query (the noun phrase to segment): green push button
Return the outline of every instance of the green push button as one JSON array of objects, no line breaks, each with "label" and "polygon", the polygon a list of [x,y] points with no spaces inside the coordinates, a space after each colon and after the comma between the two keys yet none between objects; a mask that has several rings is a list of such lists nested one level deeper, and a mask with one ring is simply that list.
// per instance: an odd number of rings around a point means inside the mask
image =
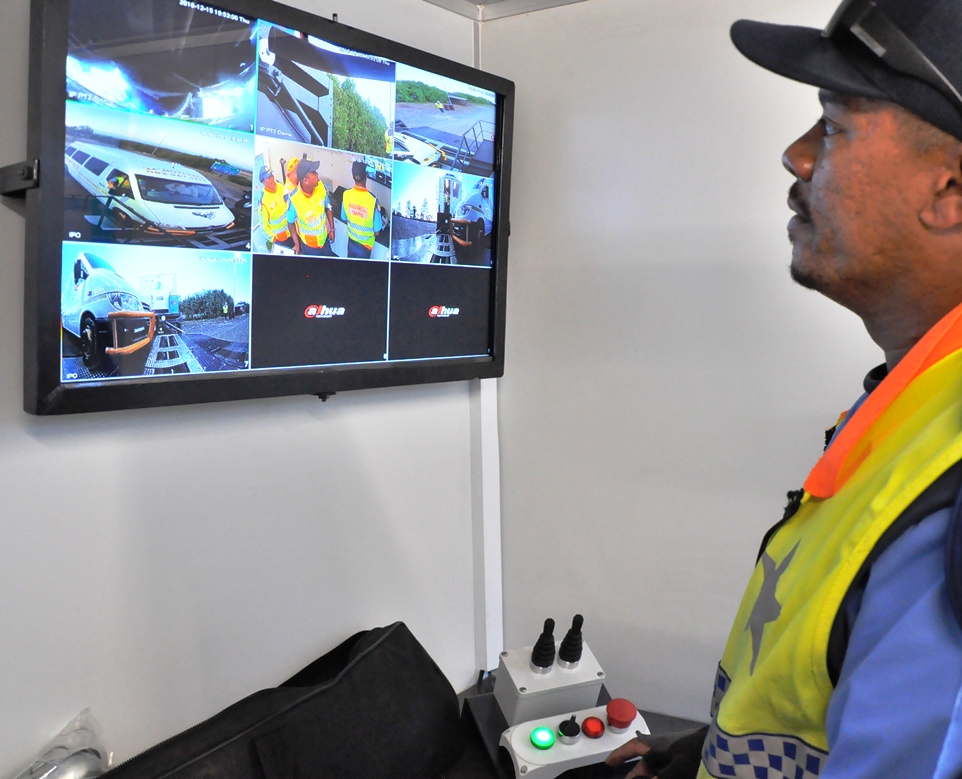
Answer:
[{"label": "green push button", "polygon": [[555,742],[555,736],[552,729],[545,727],[539,727],[532,731],[530,738],[533,745],[537,748],[542,750],[546,750],[552,747]]}]

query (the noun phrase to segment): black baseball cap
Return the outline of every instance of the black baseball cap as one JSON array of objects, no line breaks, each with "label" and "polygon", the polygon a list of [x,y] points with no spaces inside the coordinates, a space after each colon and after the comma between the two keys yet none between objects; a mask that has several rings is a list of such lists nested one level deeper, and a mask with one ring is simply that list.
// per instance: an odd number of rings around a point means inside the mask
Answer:
[{"label": "black baseball cap", "polygon": [[954,0],[845,0],[825,30],[744,20],[737,21],[731,28],[732,41],[741,53],[757,64],[775,73],[800,82],[845,94],[888,101],[897,104],[953,136],[962,139],[962,32],[962,1]]},{"label": "black baseball cap", "polygon": [[299,182],[310,172],[319,170],[319,161],[315,161],[307,159],[302,159],[297,163],[296,174]]}]

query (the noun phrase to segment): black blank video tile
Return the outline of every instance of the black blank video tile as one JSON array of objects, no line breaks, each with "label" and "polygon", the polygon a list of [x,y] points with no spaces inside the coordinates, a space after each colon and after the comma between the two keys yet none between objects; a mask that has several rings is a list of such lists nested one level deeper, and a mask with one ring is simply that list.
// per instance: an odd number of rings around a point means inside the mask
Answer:
[{"label": "black blank video tile", "polygon": [[391,296],[389,356],[391,360],[479,355],[489,354],[491,269],[441,265],[422,265],[393,263],[391,267]]},{"label": "black blank video tile", "polygon": [[[386,349],[388,263],[266,255],[255,255],[253,262],[251,344],[251,362],[253,368],[322,365],[383,360]],[[318,316],[311,307],[333,309],[334,316]]]}]

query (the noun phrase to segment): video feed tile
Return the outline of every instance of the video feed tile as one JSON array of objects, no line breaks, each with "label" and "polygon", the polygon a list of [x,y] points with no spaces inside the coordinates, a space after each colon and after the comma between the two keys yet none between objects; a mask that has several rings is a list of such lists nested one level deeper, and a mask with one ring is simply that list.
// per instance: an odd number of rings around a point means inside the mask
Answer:
[{"label": "video feed tile", "polygon": [[395,164],[392,209],[391,257],[394,261],[402,262],[491,266],[494,217],[494,175],[486,178],[405,163]]},{"label": "video feed tile", "polygon": [[250,251],[252,169],[255,136],[222,129],[207,128],[162,118],[128,113],[67,101],[64,194],[64,227],[66,240],[133,244],[211,250]]},{"label": "video feed tile", "polygon": [[480,177],[490,176],[494,169],[496,130],[496,97],[495,93],[433,73],[398,63],[396,71],[396,94],[395,121],[393,125],[393,152],[395,160],[461,172]]},{"label": "video feed tile", "polygon": [[452,266],[391,265],[390,360],[486,355],[490,353],[490,324],[491,274],[490,269]]},{"label": "video feed tile", "polygon": [[257,134],[372,156],[389,157],[392,149],[390,129],[393,123],[395,64],[391,61],[343,48],[313,37],[307,37],[263,22],[260,29],[257,113]]},{"label": "video feed tile", "polygon": [[184,251],[150,247],[129,247],[64,242],[62,256],[62,379],[67,382],[125,377],[246,370],[248,364],[251,287],[251,259],[247,253]]},{"label": "video feed tile", "polygon": [[253,318],[251,332],[251,367],[262,368],[322,365],[378,361],[386,359],[386,336],[389,263],[255,254],[252,306],[263,313]]},{"label": "video feed tile", "polygon": [[[362,259],[387,260],[390,252],[391,214],[389,210],[394,163],[388,159],[317,148],[295,142],[257,136],[255,147],[255,168],[258,172],[254,186],[255,219],[252,240],[255,253],[296,254]],[[333,240],[329,234],[318,252],[304,251],[305,242],[300,240],[300,252],[296,251],[289,225],[291,221],[302,238],[302,227],[318,217],[322,207],[334,228]],[[373,246],[368,247],[349,240],[351,228],[366,225],[374,232]],[[318,178],[299,181],[298,172],[311,167]],[[282,222],[281,240],[276,241],[272,219]],[[282,217],[285,200],[287,204],[287,218]],[[299,189],[304,197],[292,197]]]},{"label": "video feed tile", "polygon": [[98,106],[248,132],[253,132],[256,95],[256,21],[236,13],[191,0],[71,0],[67,73],[67,98]]}]

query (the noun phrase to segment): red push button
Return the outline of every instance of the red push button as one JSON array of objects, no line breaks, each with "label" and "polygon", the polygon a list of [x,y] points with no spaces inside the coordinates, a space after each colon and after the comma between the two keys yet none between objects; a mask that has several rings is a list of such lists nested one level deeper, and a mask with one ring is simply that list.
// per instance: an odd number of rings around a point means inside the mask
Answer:
[{"label": "red push button", "polygon": [[592,716],[586,718],[581,725],[582,732],[586,737],[594,739],[600,738],[604,734],[605,726],[601,719]]},{"label": "red push button", "polygon": [[633,722],[638,713],[636,708],[633,703],[626,699],[622,698],[617,698],[612,700],[607,704],[606,711],[609,727],[616,732],[625,732]]}]

